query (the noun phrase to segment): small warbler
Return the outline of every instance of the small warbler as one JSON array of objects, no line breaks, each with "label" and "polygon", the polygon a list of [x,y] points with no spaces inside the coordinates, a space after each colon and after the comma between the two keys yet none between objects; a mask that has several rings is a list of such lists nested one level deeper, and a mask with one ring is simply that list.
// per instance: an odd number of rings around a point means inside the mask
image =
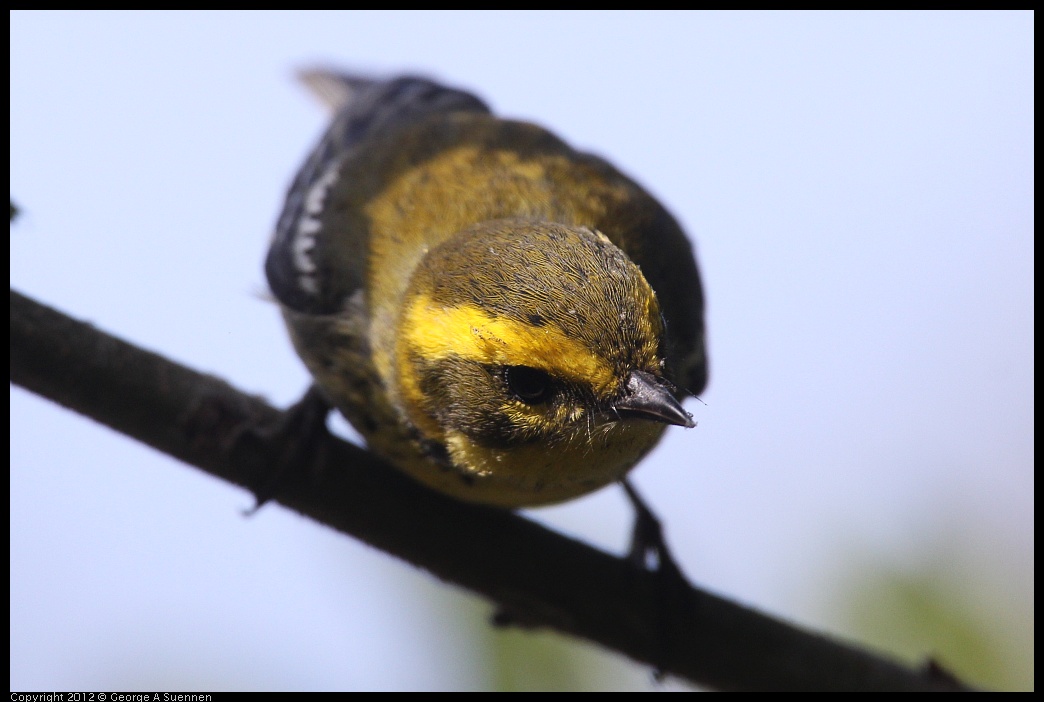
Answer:
[{"label": "small warbler", "polygon": [[695,426],[679,399],[703,390],[707,377],[701,284],[691,246],[676,221],[652,196],[601,158],[576,151],[539,125],[496,118],[481,99],[415,76],[382,81],[314,70],[301,76],[334,110],[333,121],[292,182],[264,267],[296,348],[322,395],[352,423],[372,450],[422,483],[461,499],[508,507],[532,506],[569,500],[621,479],[655,445],[668,425]]}]

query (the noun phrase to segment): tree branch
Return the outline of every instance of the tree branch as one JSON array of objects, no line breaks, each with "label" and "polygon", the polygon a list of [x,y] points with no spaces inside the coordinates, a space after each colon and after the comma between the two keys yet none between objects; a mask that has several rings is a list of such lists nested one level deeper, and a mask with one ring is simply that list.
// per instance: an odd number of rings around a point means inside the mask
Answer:
[{"label": "tree branch", "polygon": [[[509,511],[461,503],[422,487],[360,448],[325,434],[313,454],[308,479],[288,484],[277,502],[491,599],[518,621],[550,627],[590,640],[698,684],[722,689],[959,690],[964,685],[931,663],[916,672],[887,659],[789,625],[687,585],[666,589],[656,574],[635,569],[630,563],[549,531]],[[181,366],[68,317],[11,290],[11,381],[218,477],[255,491],[268,484],[294,450],[292,437],[243,430],[277,423],[282,414],[256,397],[245,395],[221,380]]]}]

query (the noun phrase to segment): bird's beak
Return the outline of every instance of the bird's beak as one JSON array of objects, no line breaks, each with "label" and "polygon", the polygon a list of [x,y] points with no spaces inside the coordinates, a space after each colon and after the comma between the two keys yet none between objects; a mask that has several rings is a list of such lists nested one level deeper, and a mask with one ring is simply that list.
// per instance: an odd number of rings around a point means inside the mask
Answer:
[{"label": "bird's beak", "polygon": [[626,385],[626,394],[613,404],[613,408],[619,416],[638,418],[691,428],[695,425],[690,414],[685,411],[682,406],[663,382],[652,374],[644,371],[637,370],[631,372]]}]

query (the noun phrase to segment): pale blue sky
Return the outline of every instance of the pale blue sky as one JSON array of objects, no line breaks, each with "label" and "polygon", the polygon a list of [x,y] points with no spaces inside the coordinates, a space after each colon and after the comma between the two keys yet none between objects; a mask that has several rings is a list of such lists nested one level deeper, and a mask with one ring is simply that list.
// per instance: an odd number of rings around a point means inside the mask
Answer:
[{"label": "pale blue sky", "polygon": [[[325,114],[291,78],[295,67],[318,62],[382,74],[419,71],[474,90],[501,114],[541,122],[575,145],[607,157],[661,198],[695,240],[707,290],[712,381],[701,402],[688,402],[700,426],[678,430],[633,475],[667,524],[669,538],[691,579],[714,590],[813,627],[836,627],[822,603],[851,554],[875,553],[901,564],[934,548],[958,579],[969,562],[1009,578],[1014,597],[1033,597],[1033,14],[1024,13],[593,13],[15,13],[11,15],[11,194],[25,210],[11,236],[11,286],[84,320],[285,405],[308,383],[271,305],[263,301],[262,256],[285,186],[324,125]],[[11,689],[216,688],[437,689],[479,686],[446,618],[426,615],[430,576],[273,506],[249,521],[239,516],[250,496],[16,388],[11,393]],[[631,517],[616,489],[533,515],[611,551],[623,548]]]}]

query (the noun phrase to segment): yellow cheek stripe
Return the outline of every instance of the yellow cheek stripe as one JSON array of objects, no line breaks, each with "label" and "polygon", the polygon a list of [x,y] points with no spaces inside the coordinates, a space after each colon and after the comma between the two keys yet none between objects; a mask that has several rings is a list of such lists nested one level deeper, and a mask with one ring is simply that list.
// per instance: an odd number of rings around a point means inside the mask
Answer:
[{"label": "yellow cheek stripe", "polygon": [[607,393],[615,383],[614,375],[608,362],[552,325],[536,326],[505,317],[496,317],[470,303],[449,307],[436,303],[421,293],[413,299],[400,326],[404,333],[400,351],[409,351],[431,361],[456,355],[482,364],[523,365],[543,370],[558,377],[590,385],[597,394]]}]

